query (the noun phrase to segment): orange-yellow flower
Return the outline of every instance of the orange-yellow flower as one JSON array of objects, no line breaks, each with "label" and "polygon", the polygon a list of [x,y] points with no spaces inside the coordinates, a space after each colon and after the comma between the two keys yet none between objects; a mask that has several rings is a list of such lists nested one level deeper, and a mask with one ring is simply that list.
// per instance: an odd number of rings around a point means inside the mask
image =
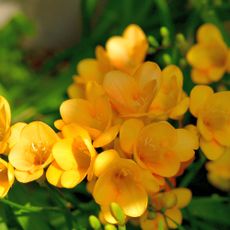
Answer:
[{"label": "orange-yellow flower", "polygon": [[187,58],[188,62],[192,65],[192,69],[191,76],[194,82],[200,84],[207,84],[213,82],[219,81],[223,76],[226,71],[230,72],[230,65],[229,58],[230,54],[229,49],[225,43],[220,32],[216,26],[212,24],[204,24],[198,29],[197,34],[197,39],[198,43],[191,47],[192,48],[188,51]]},{"label": "orange-yellow flower", "polygon": [[148,50],[148,42],[146,37],[144,33],[141,28],[137,25],[133,24],[130,24],[124,31],[122,36],[114,36],[109,39],[106,43],[106,51],[110,60],[112,65],[117,69],[121,70],[128,73],[133,73],[135,70],[144,60]]},{"label": "orange-yellow flower", "polygon": [[102,84],[105,74],[114,69],[123,71],[130,74],[134,73],[136,69],[144,60],[147,53],[148,47],[148,42],[146,37],[143,31],[138,25],[132,24],[127,27],[124,32],[122,36],[113,36],[106,42],[106,46],[105,50],[102,46],[97,46],[95,51],[96,55],[96,59],[92,58],[84,59],[77,64],[77,71],[78,75],[74,77],[74,82],[68,88],[68,94],[70,98],[85,98],[85,86],[88,82],[93,81],[99,84]]},{"label": "orange-yellow flower", "polygon": [[202,150],[208,159],[212,160],[216,159],[222,155],[226,148],[230,147],[230,109],[229,105],[230,97],[230,91],[226,91],[215,93],[213,91],[210,87],[206,86],[195,86],[191,92],[190,101],[190,110],[193,115],[197,118],[197,126],[199,131],[201,135],[200,140],[200,145]]},{"label": "orange-yellow flower", "polygon": [[181,209],[187,206],[191,200],[192,196],[192,194],[190,190],[186,188],[175,188],[177,189],[172,189],[171,191],[159,193],[151,197],[151,204],[153,211],[154,216],[151,217],[151,213],[147,212],[140,218],[141,226],[143,230],[158,230],[161,225],[162,227],[160,228],[167,230],[167,226],[168,226],[173,229],[175,229],[180,225],[182,224],[182,214],[180,209]]},{"label": "orange-yellow flower", "polygon": [[183,75],[181,71],[178,67],[173,65],[168,65],[162,72],[162,82],[160,86],[160,88],[156,96],[153,100],[151,104],[149,109],[150,115],[150,117],[152,117],[159,120],[166,120],[168,117],[174,119],[180,119],[182,115],[186,112],[189,106],[189,98],[188,98],[183,90]]},{"label": "orange-yellow flower", "polygon": [[208,171],[208,179],[211,184],[216,187],[224,191],[230,191],[230,149],[227,149],[221,157],[216,160],[212,161],[209,161],[206,165],[206,167]]},{"label": "orange-yellow flower", "polygon": [[13,184],[14,180],[14,170],[10,163],[7,162],[0,158],[0,198],[2,198],[7,195],[7,194],[9,190]]},{"label": "orange-yellow flower", "polygon": [[178,172],[180,168],[182,162],[185,162],[193,158],[194,154],[194,150],[198,148],[198,142],[196,137],[189,131],[185,129],[176,129],[167,122],[163,121],[162,122],[152,123],[148,125],[141,129],[136,140],[134,152],[134,158],[140,166],[149,170],[153,173],[160,176],[166,177],[170,177],[175,176]]},{"label": "orange-yellow flower", "polygon": [[7,148],[7,143],[10,133],[11,114],[9,103],[7,101],[4,97],[0,96],[0,154],[5,152]]},{"label": "orange-yellow flower", "polygon": [[[77,67],[77,71],[78,75],[74,77],[74,83],[73,83],[69,86],[67,91],[70,98],[85,98],[86,84],[92,81],[98,83],[98,84],[102,84],[104,77],[105,73],[103,71],[103,67],[102,63],[100,66],[100,62],[95,59],[84,59],[78,63]],[[95,49],[100,51],[100,47],[99,49]]]},{"label": "orange-yellow flower", "polygon": [[141,65],[133,75],[129,75],[123,72],[119,71],[112,71],[108,73],[105,77],[103,85],[106,92],[110,99],[112,105],[114,109],[118,112],[120,116],[125,117],[129,117],[142,116],[146,114],[151,103],[158,89],[161,78],[161,71],[159,67],[156,63],[150,62],[146,62]]},{"label": "orange-yellow flower", "polygon": [[103,207],[108,207],[113,202],[118,203],[126,215],[132,217],[137,217],[143,214],[147,207],[148,197],[147,193],[150,188],[152,192],[156,192],[159,190],[159,186],[156,181],[152,178],[150,172],[145,179],[143,176],[143,171],[134,161],[127,159],[120,158],[115,150],[107,150],[98,155],[95,162],[94,172],[98,179],[96,182],[94,189],[93,194],[95,201]]},{"label": "orange-yellow flower", "polygon": [[71,124],[63,127],[62,132],[63,138],[54,144],[52,152],[54,158],[54,162],[50,165],[46,173],[47,180],[52,184],[58,187],[73,188],[83,180],[87,174],[91,177],[93,164],[96,154],[96,152],[91,143],[91,139],[87,131],[79,126],[75,124]]},{"label": "orange-yellow flower", "polygon": [[53,159],[51,152],[52,148],[54,144],[58,139],[56,134],[49,126],[44,123],[39,121],[35,121],[28,124],[24,126],[21,130],[19,138],[16,143],[10,151],[9,156],[9,160],[12,165],[15,169],[15,175],[16,179],[20,182],[25,183],[35,180],[39,178],[43,175],[45,167],[50,164]]},{"label": "orange-yellow flower", "polygon": [[119,131],[119,125],[112,125],[112,119],[113,115],[111,106],[107,97],[104,92],[103,88],[95,82],[89,82],[87,85],[87,99],[82,99],[76,98],[68,100],[62,103],[60,110],[61,116],[63,120],[63,124],[68,124],[75,123],[81,126],[87,130],[91,136],[94,141],[94,146],[99,147],[103,146],[111,142],[116,136]]}]

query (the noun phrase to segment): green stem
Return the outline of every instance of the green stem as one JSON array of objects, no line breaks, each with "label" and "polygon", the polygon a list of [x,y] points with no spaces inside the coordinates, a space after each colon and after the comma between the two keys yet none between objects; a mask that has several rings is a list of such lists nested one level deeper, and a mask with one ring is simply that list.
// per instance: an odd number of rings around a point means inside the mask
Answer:
[{"label": "green stem", "polygon": [[166,183],[170,186],[169,187],[173,189],[174,188],[176,187],[172,184],[172,182],[167,178],[165,178]]},{"label": "green stem", "polygon": [[188,173],[183,179],[180,184],[179,187],[186,187],[190,184],[193,179],[197,174],[200,170],[206,161],[206,159],[204,155],[200,152],[200,157],[199,161],[193,164],[192,167]]},{"label": "green stem", "polygon": [[0,199],[0,202],[6,204],[11,207],[14,208],[20,209],[27,212],[35,212],[48,211],[52,211],[63,212],[63,210],[56,207],[47,207],[31,206],[27,206],[19,204],[3,198],[4,199]]}]

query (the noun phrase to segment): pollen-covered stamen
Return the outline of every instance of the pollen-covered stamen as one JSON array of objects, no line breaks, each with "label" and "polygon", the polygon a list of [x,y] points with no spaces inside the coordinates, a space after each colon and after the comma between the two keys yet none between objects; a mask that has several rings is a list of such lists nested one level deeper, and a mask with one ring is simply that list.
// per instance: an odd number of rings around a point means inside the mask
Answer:
[{"label": "pollen-covered stamen", "polygon": [[31,152],[35,154],[35,163],[38,164],[43,164],[47,159],[49,155],[50,151],[50,147],[46,146],[45,144],[40,142],[36,143],[32,142],[31,145]]},{"label": "pollen-covered stamen", "polygon": [[118,171],[115,173],[115,179],[119,180],[123,179],[128,176],[129,176],[129,173],[127,169],[122,169]]}]

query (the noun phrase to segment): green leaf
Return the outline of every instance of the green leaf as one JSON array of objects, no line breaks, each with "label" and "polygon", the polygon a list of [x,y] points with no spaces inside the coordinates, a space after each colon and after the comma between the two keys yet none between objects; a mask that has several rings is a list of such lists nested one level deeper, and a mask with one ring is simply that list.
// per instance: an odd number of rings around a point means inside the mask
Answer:
[{"label": "green leaf", "polygon": [[193,199],[188,208],[191,214],[196,217],[205,220],[206,222],[215,223],[222,225],[230,226],[230,221],[229,217],[230,209],[230,201],[229,197],[224,197],[212,196],[214,197],[194,198]]}]

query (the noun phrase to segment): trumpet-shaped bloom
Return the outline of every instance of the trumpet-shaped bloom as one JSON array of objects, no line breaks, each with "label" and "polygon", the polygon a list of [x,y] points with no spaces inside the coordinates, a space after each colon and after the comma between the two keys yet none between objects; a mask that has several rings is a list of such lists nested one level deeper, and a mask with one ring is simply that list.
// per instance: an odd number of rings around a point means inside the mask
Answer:
[{"label": "trumpet-shaped bloom", "polygon": [[119,125],[112,125],[112,109],[108,99],[105,94],[103,88],[95,82],[89,82],[87,85],[87,99],[80,99],[76,98],[68,100],[62,103],[60,110],[61,116],[64,124],[68,124],[75,123],[81,126],[87,130],[91,136],[94,141],[94,146],[99,147],[103,146],[111,142],[116,136],[119,131]]},{"label": "trumpet-shaped bloom", "polygon": [[144,33],[141,28],[137,25],[133,24],[130,24],[124,31],[122,36],[114,36],[109,39],[106,43],[106,51],[110,61],[113,66],[117,69],[132,74],[135,70],[144,60],[148,50],[148,42],[146,37]]},{"label": "trumpet-shaped bloom", "polygon": [[206,86],[195,86],[191,92],[190,106],[190,110],[193,115],[197,117],[197,126],[199,131],[201,135],[200,141],[200,145],[202,150],[208,159],[212,160],[216,159],[222,155],[226,148],[230,147],[230,107],[229,109],[230,92],[226,91],[214,93],[210,87]]},{"label": "trumpet-shaped bloom", "polygon": [[185,162],[193,158],[194,154],[194,150],[198,148],[198,142],[196,137],[189,131],[185,129],[176,129],[167,122],[163,122],[152,123],[146,126],[140,131],[137,139],[135,145],[134,157],[137,162],[141,167],[149,169],[153,173],[160,176],[166,177],[170,177],[175,176],[178,172],[180,168],[182,162]]},{"label": "trumpet-shaped bloom", "polygon": [[71,124],[66,126],[62,129],[62,132],[64,139],[59,140],[58,142],[54,144],[52,152],[54,158],[54,162],[50,165],[46,173],[47,180],[52,184],[58,187],[73,188],[83,180],[87,174],[91,177],[92,171],[93,162],[96,156],[96,152],[91,143],[91,139],[89,135],[86,130],[75,124]]},{"label": "trumpet-shaped bloom", "polygon": [[57,142],[58,138],[56,134],[49,126],[44,123],[39,121],[35,121],[28,124],[24,126],[21,130],[18,141],[16,143],[10,151],[9,156],[9,160],[12,165],[15,169],[15,175],[16,179],[20,182],[25,183],[35,180],[39,178],[43,175],[45,167],[50,164],[53,159],[51,152],[53,145]]},{"label": "trumpet-shaped bloom", "polygon": [[[182,214],[180,209],[184,208],[185,207],[190,203],[192,196],[192,194],[190,190],[186,188],[175,188],[177,189],[172,189],[171,191],[159,193],[151,197],[151,204],[154,210],[155,216],[156,217],[150,218],[149,217],[149,213],[147,212],[142,216],[140,220],[142,229],[145,230],[158,230],[161,225],[163,229],[167,229],[167,225],[168,226],[173,229],[175,229],[180,225],[182,224]],[[164,210],[163,212],[161,211]]]},{"label": "trumpet-shaped bloom", "polygon": [[198,43],[191,47],[187,54],[187,58],[188,62],[192,65],[192,70],[191,75],[194,82],[200,84],[206,84],[220,80],[226,71],[230,72],[230,67],[228,59],[229,59],[229,50],[223,39],[221,34],[217,27],[212,24],[204,24],[198,29],[197,34],[197,41]]},{"label": "trumpet-shaped bloom", "polygon": [[206,167],[208,171],[208,179],[211,184],[216,187],[224,191],[230,191],[230,149],[227,149],[221,157],[216,160],[208,162],[206,165]]},{"label": "trumpet-shaped bloom", "polygon": [[132,76],[120,71],[112,71],[108,73],[105,77],[103,85],[106,92],[109,98],[114,109],[118,112],[120,116],[126,117],[130,117],[141,116],[146,115],[149,107],[158,89],[161,77],[161,71],[157,64],[152,62],[146,62],[142,64]]},{"label": "trumpet-shaped bloom", "polygon": [[165,120],[169,117],[173,119],[179,119],[187,110],[189,106],[189,100],[183,90],[183,75],[182,73],[178,67],[173,65],[168,65],[162,72],[162,82],[159,90],[156,96],[153,100],[149,109],[150,114],[151,117],[156,118],[160,120]]},{"label": "trumpet-shaped bloom", "polygon": [[9,190],[13,184],[14,180],[14,170],[10,163],[7,162],[0,158],[0,198],[2,198],[7,195],[7,194]]},{"label": "trumpet-shaped bloom", "polygon": [[100,46],[96,47],[96,59],[84,59],[78,63],[77,67],[77,71],[78,75],[73,77],[74,81],[68,88],[67,91],[70,98],[85,98],[86,96],[86,86],[90,81],[95,82],[100,85],[103,82],[104,76],[108,71],[112,70],[112,65],[111,67],[110,61],[104,49]]},{"label": "trumpet-shaped bloom", "polygon": [[0,96],[0,154],[5,152],[7,148],[7,143],[10,133],[11,114],[9,103],[7,101],[4,97]]},{"label": "trumpet-shaped bloom", "polygon": [[[94,189],[93,194],[95,201],[103,207],[108,207],[113,202],[118,203],[126,215],[133,217],[137,217],[143,214],[147,207],[148,197],[147,192],[150,187],[152,192],[156,192],[159,190],[159,186],[153,178],[149,180],[144,179],[141,168],[132,160],[120,158],[115,150],[107,150],[98,155],[96,159],[95,164],[94,172],[98,179],[95,185]],[[147,177],[150,178],[150,172]]]}]

